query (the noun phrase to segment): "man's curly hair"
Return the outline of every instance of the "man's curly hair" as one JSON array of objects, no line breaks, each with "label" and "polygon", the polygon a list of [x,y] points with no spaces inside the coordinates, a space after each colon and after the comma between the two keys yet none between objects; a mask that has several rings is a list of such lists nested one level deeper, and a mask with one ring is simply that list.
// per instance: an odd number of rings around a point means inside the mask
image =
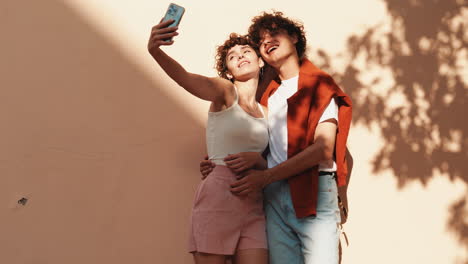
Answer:
[{"label": "man's curly hair", "polygon": [[298,40],[296,44],[296,50],[300,59],[305,56],[306,46],[306,40],[303,23],[298,22],[284,16],[282,12],[275,11],[271,13],[264,12],[260,15],[253,18],[252,23],[248,30],[248,33],[254,43],[258,46],[260,43],[262,37],[261,34],[265,32],[265,31],[273,35],[281,30],[285,30],[290,36],[296,35]]},{"label": "man's curly hair", "polygon": [[237,45],[248,45],[253,48],[258,56],[260,56],[257,46],[252,41],[248,35],[240,35],[236,33],[231,33],[226,41],[221,45],[217,47],[215,59],[216,59],[215,67],[220,77],[230,80],[227,76],[228,71],[226,63],[226,58],[227,54],[231,48]]}]

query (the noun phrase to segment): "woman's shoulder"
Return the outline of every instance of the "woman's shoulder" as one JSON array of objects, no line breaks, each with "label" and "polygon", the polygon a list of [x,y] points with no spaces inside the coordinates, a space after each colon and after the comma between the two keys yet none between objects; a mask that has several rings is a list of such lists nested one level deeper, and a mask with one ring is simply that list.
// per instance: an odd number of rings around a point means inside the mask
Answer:
[{"label": "woman's shoulder", "polygon": [[213,77],[212,80],[215,84],[216,88],[220,90],[222,92],[219,94],[223,96],[221,96],[212,102],[212,106],[210,108],[211,110],[216,112],[230,107],[237,101],[237,94],[236,89],[233,83],[228,80],[225,79],[220,77]]}]

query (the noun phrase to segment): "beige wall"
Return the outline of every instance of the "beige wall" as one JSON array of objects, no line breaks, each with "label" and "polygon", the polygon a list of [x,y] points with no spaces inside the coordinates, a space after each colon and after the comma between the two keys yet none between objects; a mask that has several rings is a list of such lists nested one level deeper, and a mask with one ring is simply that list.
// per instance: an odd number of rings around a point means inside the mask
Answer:
[{"label": "beige wall", "polygon": [[[0,48],[0,263],[48,263],[191,263],[191,257],[185,250],[187,227],[193,193],[199,180],[198,163],[204,152],[204,126],[208,104],[186,93],[166,76],[147,54],[146,43],[151,26],[158,22],[170,1],[76,0],[15,1],[7,0],[0,3],[0,28],[2,43]],[[348,193],[350,218],[345,227],[351,244],[343,249],[343,263],[468,263],[467,139],[466,112],[463,106],[467,98],[467,10],[460,7],[463,1],[444,1],[437,3],[418,1],[231,1],[230,5],[220,1],[177,1],[187,9],[175,45],[165,50],[191,71],[214,76],[213,63],[214,48],[232,31],[244,33],[252,17],[263,10],[277,9],[304,22],[309,42],[309,58],[332,73],[353,99],[355,107],[353,128],[350,134],[349,146],[354,158],[354,166]],[[16,202],[23,197],[29,198],[24,206]]]}]

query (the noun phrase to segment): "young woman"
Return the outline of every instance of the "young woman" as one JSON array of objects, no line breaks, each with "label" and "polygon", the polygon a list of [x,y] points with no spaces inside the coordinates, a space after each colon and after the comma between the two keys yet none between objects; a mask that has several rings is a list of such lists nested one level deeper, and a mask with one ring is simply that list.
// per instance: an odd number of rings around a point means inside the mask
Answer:
[{"label": "young woman", "polygon": [[173,21],[169,20],[153,27],[148,45],[149,52],[166,73],[182,87],[193,95],[205,100],[211,101],[206,132],[206,137],[209,159],[217,165],[208,178],[201,182],[196,193],[191,220],[189,244],[189,250],[194,256],[195,263],[225,263],[226,259],[232,257],[236,264],[266,264],[268,260],[265,224],[261,192],[252,193],[245,197],[235,196],[230,191],[230,186],[244,169],[253,167],[266,168],[266,162],[261,155],[268,143],[268,129],[265,110],[255,99],[261,68],[265,65],[257,51],[247,37],[233,34],[217,49],[216,64],[219,76],[211,78],[187,72],[181,65],[161,50],[160,46],[173,45],[173,40],[167,40],[176,36],[178,27],[168,27]]}]

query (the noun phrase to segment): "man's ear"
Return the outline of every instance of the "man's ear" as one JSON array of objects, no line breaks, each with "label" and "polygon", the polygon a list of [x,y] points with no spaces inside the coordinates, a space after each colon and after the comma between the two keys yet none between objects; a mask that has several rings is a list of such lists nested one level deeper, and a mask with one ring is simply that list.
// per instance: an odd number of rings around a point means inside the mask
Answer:
[{"label": "man's ear", "polygon": [[290,37],[293,43],[296,44],[297,44],[298,40],[298,37],[296,33],[293,33],[292,37],[291,35]]}]

